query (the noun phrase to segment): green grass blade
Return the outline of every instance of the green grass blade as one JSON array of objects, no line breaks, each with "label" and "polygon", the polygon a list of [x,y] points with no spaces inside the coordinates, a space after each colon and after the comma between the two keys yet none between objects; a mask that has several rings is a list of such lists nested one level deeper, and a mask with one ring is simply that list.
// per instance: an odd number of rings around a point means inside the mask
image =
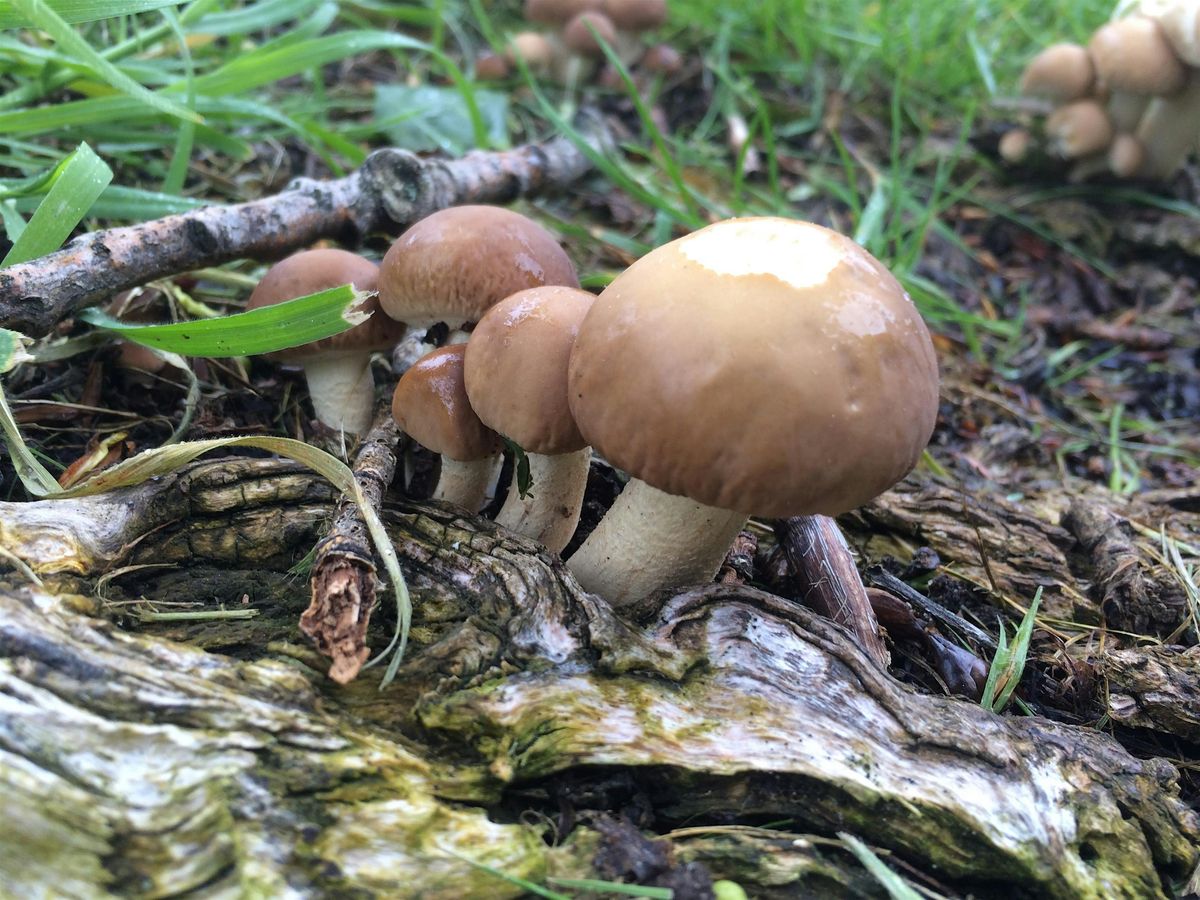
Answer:
[{"label": "green grass blade", "polygon": [[231,10],[209,13],[189,28],[192,32],[225,36],[264,30],[283,23],[299,21],[325,0],[262,0],[262,1]]},{"label": "green grass blade", "polygon": [[25,228],[0,263],[0,267],[27,261],[57,250],[89,210],[113,177],[111,169],[86,144],[82,144],[57,167],[52,175],[50,188]]},{"label": "green grass blade", "polygon": [[869,873],[883,886],[893,900],[922,900],[922,896],[915,890],[899,875],[887,866],[869,847],[856,837],[847,833],[839,832],[838,836]]},{"label": "green grass blade", "polygon": [[648,900],[674,900],[674,891],[670,888],[638,885],[595,879],[552,878],[547,879],[548,883],[558,886],[589,892],[644,898]]},{"label": "green grass blade", "polygon": [[76,60],[93,70],[97,76],[114,88],[165,114],[187,121],[200,122],[200,116],[176,102],[149,90],[122,72],[98,53],[65,21],[43,0],[10,0],[14,8],[32,24],[50,35],[59,47]]},{"label": "green grass blade", "polygon": [[1024,616],[1010,647],[1002,624],[996,653],[992,661],[980,704],[998,714],[1005,708],[1019,683],[1024,671],[1030,641],[1042,595],[1042,587],[1039,586],[1027,612]]},{"label": "green grass blade", "polygon": [[[152,11],[181,4],[184,0],[46,0],[45,4],[67,24],[76,24],[114,17]],[[0,30],[37,24],[33,20],[21,13],[10,0],[0,0]]]},{"label": "green grass blade", "polygon": [[129,325],[95,308],[82,312],[79,318],[95,326],[118,334],[123,338],[156,349],[188,356],[213,358],[258,355],[305,344],[342,332],[366,320],[371,315],[358,308],[367,294],[345,285],[283,303],[218,318],[161,325]]}]

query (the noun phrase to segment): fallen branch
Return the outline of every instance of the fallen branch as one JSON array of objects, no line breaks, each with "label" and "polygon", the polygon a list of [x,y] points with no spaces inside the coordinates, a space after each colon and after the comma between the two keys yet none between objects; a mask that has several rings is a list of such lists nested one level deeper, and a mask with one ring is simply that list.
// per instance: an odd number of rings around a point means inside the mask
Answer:
[{"label": "fallen branch", "polygon": [[[377,592],[376,568],[367,529],[357,505],[348,497],[343,497],[338,504],[329,533],[318,545],[312,571],[310,607],[300,617],[300,628],[332,662],[328,677],[341,684],[348,683],[356,677],[369,656],[366,635]],[[368,502],[378,510],[395,473],[396,462],[395,449],[401,434],[391,414],[390,403],[377,413],[374,424],[361,443],[352,469]]]},{"label": "fallen branch", "polygon": [[[397,229],[444,207],[468,203],[505,202],[562,188],[584,175],[592,166],[584,150],[566,138],[562,137],[501,152],[476,151],[456,160],[425,159],[394,147],[374,152],[352,175],[328,181],[297,179],[288,190],[271,197],[231,206],[210,206],[144,223],[81,235],[58,252],[0,271],[0,325],[33,336],[45,335],[61,320],[118,292],[164,277],[241,258],[273,259],[327,237],[353,246],[372,231]],[[579,129],[595,147],[608,143],[608,133],[600,117],[588,115]]]}]

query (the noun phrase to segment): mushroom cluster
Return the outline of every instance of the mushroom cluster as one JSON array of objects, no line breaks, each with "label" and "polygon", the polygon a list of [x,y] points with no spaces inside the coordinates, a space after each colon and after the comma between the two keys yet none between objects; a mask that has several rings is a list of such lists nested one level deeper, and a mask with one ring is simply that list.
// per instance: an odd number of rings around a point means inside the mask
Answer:
[{"label": "mushroom cluster", "polygon": [[[1196,0],[1138,0],[1126,14],[1109,22],[1095,32],[1086,47],[1068,43],[1055,44],[1041,51],[1025,68],[1021,82],[1022,94],[1050,101],[1056,106],[1043,123],[1046,152],[1074,163],[1069,177],[1076,181],[1107,173],[1123,178],[1163,179],[1171,175],[1200,141],[1200,2]],[[1014,164],[1024,159],[1036,142],[1024,128],[1007,132],[1000,144],[1001,157]]]},{"label": "mushroom cluster", "polygon": [[504,55],[484,54],[477,60],[476,73],[482,80],[507,78],[519,59],[535,74],[548,76],[564,84],[577,84],[603,61],[604,55],[600,40],[612,47],[624,64],[635,65],[652,74],[670,74],[682,67],[682,56],[668,45],[661,44],[646,48],[641,41],[642,34],[663,25],[667,19],[667,0],[526,0],[524,11],[529,22],[553,27],[553,32],[523,31],[512,36]]},{"label": "mushroom cluster", "polygon": [[[415,362],[401,377],[393,395],[392,414],[410,436],[443,458],[435,498],[477,512],[498,473],[504,441],[516,445],[529,463],[531,491],[515,475],[496,522],[562,553],[577,530],[593,447],[632,478],[619,498],[567,563],[583,586],[620,607],[656,591],[711,579],[748,516],[835,515],[864,503],[894,484],[915,465],[932,431],[938,404],[938,369],[929,333],[909,297],[888,270],[852,240],[819,225],[775,217],[723,221],[653,250],[622,273],[597,297],[580,289],[575,269],[557,241],[536,223],[504,208],[469,206],[445,209],[415,224],[394,243],[379,266],[343,251],[321,250],[298,254],[272,268],[253,294],[254,306],[347,282],[379,291],[368,300],[380,311],[335,344],[288,352],[307,367],[318,416],[338,428],[361,431],[375,393],[366,361],[370,351],[403,332],[437,323],[470,330]],[[326,384],[346,390],[335,398],[317,399]]]}]

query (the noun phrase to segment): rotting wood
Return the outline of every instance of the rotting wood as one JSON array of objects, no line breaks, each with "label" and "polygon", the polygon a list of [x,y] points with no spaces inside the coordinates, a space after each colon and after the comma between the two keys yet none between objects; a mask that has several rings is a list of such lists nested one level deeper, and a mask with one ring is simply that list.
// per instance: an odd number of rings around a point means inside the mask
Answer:
[{"label": "rotting wood", "polygon": [[1187,649],[1156,647],[1145,647],[1111,650],[1098,654],[1094,660],[1098,675],[1106,681],[1107,712],[1114,721],[1127,726],[1145,728],[1177,736],[1194,743],[1200,743],[1200,647],[1193,646]]},{"label": "rotting wood", "polygon": [[[373,152],[358,170],[343,178],[324,181],[298,179],[285,191],[270,197],[230,206],[209,206],[149,222],[81,235],[57,253],[0,270],[0,326],[36,337],[46,334],[60,321],[80,309],[152,280],[242,258],[271,260],[328,237],[353,246],[373,231],[398,229],[444,207],[470,203],[500,203],[564,188],[592,168],[586,152],[563,136],[539,144],[530,144],[506,151],[475,151],[455,160],[427,159],[393,147]],[[587,112],[580,120],[584,139],[600,148],[611,139],[600,116]]]},{"label": "rotting wood", "polygon": [[[343,685],[356,677],[370,654],[367,644],[367,630],[377,597],[378,582],[374,557],[365,523],[354,501],[344,496],[339,502],[329,532],[317,546],[311,577],[311,599],[309,607],[300,618],[300,628],[332,662],[328,676]],[[401,434],[391,413],[390,403],[385,403],[378,411],[373,424],[357,449],[353,470],[367,502],[378,511],[395,474],[396,450]]]},{"label": "rotting wood", "polygon": [[[977,897],[1009,897],[1020,891],[1053,898],[1164,897],[1196,869],[1200,821],[1178,798],[1175,769],[1163,760],[1136,760],[1108,736],[1039,719],[998,717],[971,703],[922,695],[898,684],[872,662],[844,629],[795,604],[751,588],[713,585],[671,598],[640,624],[622,621],[598,598],[580,593],[560,561],[530,543],[433,505],[384,507],[416,604],[412,649],[394,686],[382,694],[362,680],[338,689],[307,665],[315,656],[276,640],[264,645],[233,637],[243,662],[153,636],[198,634],[220,628],[247,635],[254,623],[169,623],[132,635],[74,608],[91,602],[50,593],[122,565],[151,561],[220,566],[233,585],[239,570],[250,585],[299,554],[335,507],[330,491],[316,477],[270,460],[222,460],[93,500],[86,517],[113,523],[99,539],[70,529],[82,500],[3,505],[4,545],[43,573],[48,588],[0,589],[0,785],[16,835],[5,839],[0,875],[36,894],[40,876],[96,894],[138,891],[168,896],[201,886],[288,885],[302,896],[415,892],[434,897],[506,896],[507,887],[443,852],[446,846],[517,875],[581,874],[588,869],[586,826],[557,851],[510,817],[489,821],[486,810],[532,798],[553,779],[615,769],[629,772],[659,827],[787,820],[824,836],[848,829],[890,855],[891,863]],[[709,869],[757,885],[745,859],[704,854]],[[163,573],[152,569],[130,575],[123,590],[153,598]],[[858,871],[847,855],[824,863]]]},{"label": "rotting wood", "polygon": [[816,611],[843,625],[856,635],[867,653],[879,664],[886,667],[889,657],[880,634],[878,625],[864,586],[844,537],[835,520],[825,515],[788,517],[779,521],[775,527],[777,539],[785,554],[793,576],[803,585],[800,599]]}]

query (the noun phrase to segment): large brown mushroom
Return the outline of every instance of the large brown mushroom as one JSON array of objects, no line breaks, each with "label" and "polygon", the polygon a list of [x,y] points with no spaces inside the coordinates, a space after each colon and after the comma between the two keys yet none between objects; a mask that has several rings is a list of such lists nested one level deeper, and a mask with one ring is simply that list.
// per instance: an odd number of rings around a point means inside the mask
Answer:
[{"label": "large brown mushroom", "polygon": [[568,362],[580,324],[596,297],[589,293],[569,287],[548,286],[521,291],[493,306],[481,319],[470,337],[465,356],[466,391],[477,416],[489,427],[518,444],[527,453],[532,481],[531,492],[522,497],[515,481],[495,522],[540,542],[554,552],[560,552],[570,540],[579,521],[591,454],[571,415],[567,395]]},{"label": "large brown mushroom", "polygon": [[[370,314],[370,318],[353,328],[332,337],[301,346],[268,354],[269,359],[301,366],[305,373],[316,418],[332,429],[359,434],[370,426],[374,404],[374,383],[370,369],[371,352],[390,349],[404,334],[405,326],[378,312],[378,300],[372,295],[358,303],[357,312]],[[271,305],[347,284],[362,292],[373,292],[376,287],[378,268],[375,263],[347,251],[336,249],[315,249],[294,254],[271,267],[253,291],[247,304],[248,310]]]},{"label": "large brown mushroom", "polygon": [[612,463],[634,476],[616,503],[568,563],[582,585],[620,606],[655,591],[712,578],[747,515],[839,514],[868,501],[904,476],[916,463],[932,431],[938,406],[938,368],[928,330],[908,296],[886,268],[846,236],[812,224],[775,217],[723,221],[652,251],[623,273],[599,296],[581,325],[569,365],[570,407],[583,437]]}]

